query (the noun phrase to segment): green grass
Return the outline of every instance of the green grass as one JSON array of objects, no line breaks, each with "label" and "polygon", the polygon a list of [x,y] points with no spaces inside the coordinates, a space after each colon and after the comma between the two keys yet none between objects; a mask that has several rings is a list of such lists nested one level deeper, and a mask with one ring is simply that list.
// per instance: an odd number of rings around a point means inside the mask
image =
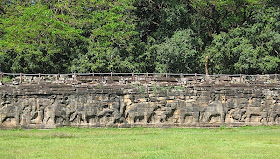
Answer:
[{"label": "green grass", "polygon": [[115,129],[90,129],[68,128],[61,128],[50,130],[0,130],[0,158],[63,158],[67,159],[72,158],[84,159],[85,158],[150,158],[172,158],[176,159],[181,158],[203,158],[212,159],[238,158],[242,159],[247,158],[279,158],[280,151],[280,127],[247,127],[227,129],[228,128],[216,129],[185,129],[181,128],[167,129],[145,128]]}]

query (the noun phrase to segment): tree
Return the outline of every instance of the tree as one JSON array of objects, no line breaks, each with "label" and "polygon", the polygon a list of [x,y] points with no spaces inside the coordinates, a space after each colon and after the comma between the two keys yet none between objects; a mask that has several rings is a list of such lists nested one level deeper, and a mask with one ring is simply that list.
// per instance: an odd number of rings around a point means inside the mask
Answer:
[{"label": "tree", "polygon": [[254,12],[252,24],[248,24],[243,27],[234,28],[227,33],[223,32],[219,34],[214,35],[214,39],[211,45],[207,48],[205,52],[205,56],[209,56],[211,63],[210,67],[212,72],[216,74],[223,73],[231,74],[232,73],[258,74],[267,73],[274,73],[279,72],[280,57],[279,53],[280,37],[280,30],[279,17],[280,19],[279,9],[269,8],[271,9],[259,10]]},{"label": "tree", "polygon": [[213,34],[218,34],[221,32],[228,32],[230,29],[242,26],[244,22],[248,21],[252,15],[252,13],[255,9],[260,7],[263,4],[265,4],[266,0],[190,0],[192,8],[195,12],[193,21],[195,24],[194,26],[198,29],[197,31],[202,33],[199,34],[208,33],[204,35],[206,42],[211,42]]},{"label": "tree", "polygon": [[101,6],[103,7],[92,8],[91,13],[94,16],[90,17],[91,19],[91,27],[89,30],[90,36],[88,39],[88,45],[87,52],[81,53],[83,54],[78,54],[73,62],[72,71],[83,72],[89,72],[87,71],[96,72],[130,72],[134,70],[133,61],[133,50],[134,50],[137,38],[137,33],[135,29],[135,19],[131,13],[134,8],[132,5],[134,1],[124,0],[119,0],[117,1],[96,1],[94,6]]},{"label": "tree", "polygon": [[139,33],[142,44],[135,46],[137,46],[136,50],[137,54],[134,59],[136,68],[142,72],[157,72],[160,70],[156,70],[157,60],[158,55],[157,52],[160,44],[164,42],[166,38],[171,38],[177,30],[182,30],[190,28],[192,24],[192,11],[190,8],[188,1],[180,0],[136,0],[134,4],[136,8],[134,12],[138,19],[137,24],[137,29]]},{"label": "tree", "polygon": [[10,8],[14,8],[14,10],[8,10],[6,14],[1,17],[0,22],[0,27],[3,31],[2,35],[0,38],[0,59],[2,64],[3,70],[7,72],[44,73],[49,73],[68,72],[68,68],[71,60],[71,55],[76,53],[79,49],[79,45],[82,41],[80,34],[81,31],[66,24],[57,19],[53,12],[46,7],[39,4],[27,6],[19,6],[15,4],[11,4]]},{"label": "tree", "polygon": [[142,41],[148,42],[149,36],[155,39],[158,44],[164,41],[165,37],[171,37],[176,30],[183,29],[187,29],[191,23],[191,12],[190,7],[188,1],[180,0],[136,0],[134,4],[136,8],[135,13],[139,20],[138,21],[137,26],[139,30],[140,36]]},{"label": "tree", "polygon": [[200,50],[203,44],[202,40],[194,34],[192,30],[188,29],[187,30],[177,31],[174,34],[171,38],[167,38],[163,43],[159,44],[156,50],[157,50],[157,56],[156,71],[164,73],[164,72],[183,73],[196,73],[197,71],[201,71],[202,68],[200,67],[199,60],[200,54],[199,50]]},{"label": "tree", "polygon": [[116,0],[112,1],[100,0],[69,0],[65,1],[43,0],[1,0],[0,5],[0,60],[3,72],[46,73],[81,72],[178,72],[191,73],[204,71],[205,56],[209,56],[209,73],[245,73],[249,74],[260,73],[274,73],[279,70],[279,36],[280,30],[279,1],[275,0],[153,0]]}]

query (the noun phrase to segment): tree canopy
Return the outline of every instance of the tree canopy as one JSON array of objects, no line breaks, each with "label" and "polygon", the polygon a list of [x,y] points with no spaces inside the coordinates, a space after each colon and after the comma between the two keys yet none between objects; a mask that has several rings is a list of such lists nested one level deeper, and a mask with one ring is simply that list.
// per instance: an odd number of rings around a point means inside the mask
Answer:
[{"label": "tree canopy", "polygon": [[239,73],[252,74],[280,73],[280,2],[276,0],[143,0],[116,0],[112,1],[100,0],[69,0],[65,1],[41,0],[24,1],[20,0],[1,0],[0,5],[0,56],[1,70],[5,72],[40,73],[99,72],[158,72],[189,73],[204,73],[205,58],[209,57],[209,68],[210,74],[218,74],[222,73],[231,74]]}]

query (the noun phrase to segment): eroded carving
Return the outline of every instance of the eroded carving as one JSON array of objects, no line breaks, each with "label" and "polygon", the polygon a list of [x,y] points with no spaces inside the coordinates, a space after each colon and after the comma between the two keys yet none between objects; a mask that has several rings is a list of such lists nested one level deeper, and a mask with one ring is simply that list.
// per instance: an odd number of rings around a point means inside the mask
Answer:
[{"label": "eroded carving", "polygon": [[185,127],[193,127],[214,126],[227,125],[232,126],[253,125],[267,125],[280,124],[280,107],[279,93],[278,89],[264,88],[240,87],[216,87],[212,86],[187,87],[178,90],[174,87],[167,87],[156,92],[151,85],[146,85],[144,89],[132,87],[124,88],[111,86],[109,87],[87,87],[67,86],[63,84],[55,86],[39,86],[41,87],[15,85],[9,86],[2,86],[0,102],[0,128],[13,128],[17,127],[30,128],[54,128],[58,126],[69,126],[104,127],[108,126],[121,127],[141,126],[152,127],[172,127],[176,126]]}]

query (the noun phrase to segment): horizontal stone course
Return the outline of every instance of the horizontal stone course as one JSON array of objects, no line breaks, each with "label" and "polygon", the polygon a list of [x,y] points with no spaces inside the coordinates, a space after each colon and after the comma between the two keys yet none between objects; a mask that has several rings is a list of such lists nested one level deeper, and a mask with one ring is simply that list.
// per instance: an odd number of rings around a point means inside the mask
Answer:
[{"label": "horizontal stone course", "polygon": [[39,83],[23,83],[18,85],[8,84],[0,86],[0,126],[2,129],[13,128],[54,128],[63,126],[86,127],[156,127],[164,128],[175,127],[213,127],[226,126],[231,127],[249,125],[272,125],[279,124],[280,115],[279,88],[278,84],[269,85],[243,84],[228,83],[224,84],[219,83],[173,84],[152,83],[140,84],[125,84],[116,83],[99,85],[91,84],[84,85],[80,83],[74,85],[66,83],[51,83],[42,81]]}]

